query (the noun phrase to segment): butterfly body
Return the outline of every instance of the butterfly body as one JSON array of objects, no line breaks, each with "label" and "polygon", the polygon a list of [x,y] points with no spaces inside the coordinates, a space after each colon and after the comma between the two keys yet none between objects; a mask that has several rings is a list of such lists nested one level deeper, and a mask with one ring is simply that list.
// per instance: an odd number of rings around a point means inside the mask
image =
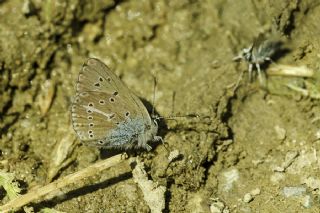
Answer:
[{"label": "butterfly body", "polygon": [[72,121],[74,129],[82,142],[87,144],[104,148],[116,148],[125,149],[138,148],[151,149],[147,142],[161,139],[157,135],[158,127],[157,122],[151,118],[148,112],[140,99],[127,88],[121,81],[104,63],[97,59],[91,58],[83,65],[78,78],[77,87],[77,93],[74,101],[72,105]]},{"label": "butterfly body", "polygon": [[133,119],[129,119],[118,124],[118,126],[107,134],[104,140],[97,141],[95,145],[107,148],[122,148],[126,149],[137,148],[143,148],[151,151],[151,147],[146,143],[152,140],[156,140],[156,136],[158,128],[157,124],[153,125],[145,124],[142,118],[135,118]]}]

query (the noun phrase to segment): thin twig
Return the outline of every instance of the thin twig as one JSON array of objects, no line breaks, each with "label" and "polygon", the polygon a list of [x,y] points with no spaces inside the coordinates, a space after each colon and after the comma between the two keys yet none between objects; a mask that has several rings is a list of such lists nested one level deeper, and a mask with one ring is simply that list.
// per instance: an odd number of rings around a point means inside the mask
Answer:
[{"label": "thin twig", "polygon": [[0,207],[1,213],[5,213],[7,212],[16,210],[29,203],[35,200],[39,199],[45,195],[50,194],[48,193],[58,192],[58,190],[68,185],[76,182],[80,180],[94,175],[106,169],[114,166],[118,164],[124,160],[123,154],[120,154],[98,162],[77,172],[61,178],[43,187],[32,190],[26,194],[18,197],[15,199],[10,201],[6,204]]}]

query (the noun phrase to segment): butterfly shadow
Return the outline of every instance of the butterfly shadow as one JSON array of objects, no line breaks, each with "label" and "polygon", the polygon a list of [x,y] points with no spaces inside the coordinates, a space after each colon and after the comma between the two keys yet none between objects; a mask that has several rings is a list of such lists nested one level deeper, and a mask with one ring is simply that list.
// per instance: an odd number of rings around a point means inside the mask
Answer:
[{"label": "butterfly shadow", "polygon": [[265,70],[273,63],[274,63],[291,52],[291,49],[285,46],[283,41],[276,41],[272,43],[274,50],[275,48],[274,54],[272,54],[272,58],[271,63],[265,63],[261,64],[261,69]]}]

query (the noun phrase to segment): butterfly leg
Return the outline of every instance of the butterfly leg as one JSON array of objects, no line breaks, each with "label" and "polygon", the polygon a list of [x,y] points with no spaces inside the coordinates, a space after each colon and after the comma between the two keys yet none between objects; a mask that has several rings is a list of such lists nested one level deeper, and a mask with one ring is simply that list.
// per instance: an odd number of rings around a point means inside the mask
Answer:
[{"label": "butterfly leg", "polygon": [[253,64],[251,63],[249,63],[249,69],[248,67],[249,77],[249,82],[251,82],[252,76]]},{"label": "butterfly leg", "polygon": [[150,145],[146,144],[145,144],[144,148],[148,151],[151,151],[152,147]]},{"label": "butterfly leg", "polygon": [[275,62],[269,57],[267,57],[263,60],[268,61],[272,63],[275,64]]},{"label": "butterfly leg", "polygon": [[258,76],[260,84],[264,86],[265,86],[265,85],[264,81],[262,77],[263,77],[262,74],[260,66],[261,65],[257,63],[255,64],[258,72]]},{"label": "butterfly leg", "polygon": [[165,146],[168,144],[165,144],[165,142],[161,136],[154,136],[153,140],[156,141],[161,141],[162,145],[163,144],[165,149],[167,150],[169,149]]},{"label": "butterfly leg", "polygon": [[156,141],[162,141],[160,142],[164,143],[164,141],[162,137],[160,136],[154,136],[153,140]]},{"label": "butterfly leg", "polygon": [[125,152],[123,153],[121,153],[121,159],[124,160],[129,158],[128,154]]},{"label": "butterfly leg", "polygon": [[234,61],[238,61],[242,59],[243,59],[243,58],[242,54],[238,54],[240,55],[234,57],[232,60]]}]

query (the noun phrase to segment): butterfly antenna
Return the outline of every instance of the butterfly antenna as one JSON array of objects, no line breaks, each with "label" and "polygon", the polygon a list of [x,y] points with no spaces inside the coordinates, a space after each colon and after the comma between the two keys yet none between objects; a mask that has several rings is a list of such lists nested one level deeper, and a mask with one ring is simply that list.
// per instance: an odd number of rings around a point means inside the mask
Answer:
[{"label": "butterfly antenna", "polygon": [[153,75],[154,86],[153,91],[153,99],[152,108],[152,112],[151,114],[154,118],[155,116],[155,105],[156,93],[157,81],[155,76]]},{"label": "butterfly antenna", "polygon": [[161,116],[157,116],[156,119],[163,119],[170,120],[174,120],[178,118],[200,118],[201,116],[197,114],[187,114],[185,115],[178,115],[165,117]]},{"label": "butterfly antenna", "polygon": [[175,101],[176,93],[177,92],[173,91],[172,98],[172,110],[171,114],[173,115],[175,110]]},{"label": "butterfly antenna", "polygon": [[[169,120],[173,120],[177,118],[199,118],[201,117],[197,114],[193,114],[179,115],[165,117],[156,115],[155,112],[155,104],[156,94],[157,84],[157,80],[154,74],[153,77],[154,84],[153,93],[153,98],[152,109],[151,116],[156,120],[165,119]],[[172,101],[172,113],[173,115],[175,104],[175,100],[176,92],[173,92]]]}]

